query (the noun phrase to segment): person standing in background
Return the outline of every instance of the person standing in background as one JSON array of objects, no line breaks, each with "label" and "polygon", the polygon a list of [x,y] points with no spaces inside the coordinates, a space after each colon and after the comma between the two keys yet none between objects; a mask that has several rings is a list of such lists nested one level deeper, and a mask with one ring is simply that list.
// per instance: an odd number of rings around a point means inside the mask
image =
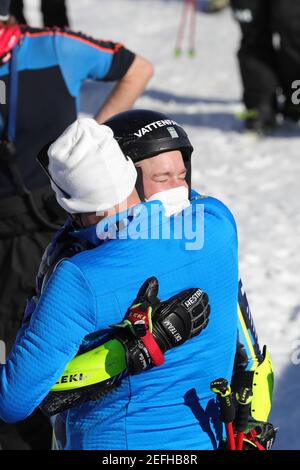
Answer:
[{"label": "person standing in background", "polygon": [[[44,26],[53,27],[53,26],[64,27],[69,26],[69,20],[67,14],[66,4],[65,0],[41,0],[41,10],[43,17],[43,22]],[[15,17],[17,23],[22,24],[27,24],[27,21],[24,15],[24,0],[11,0],[10,14]]]},{"label": "person standing in background", "polygon": [[[231,5],[236,19],[240,24],[242,35],[241,45],[238,53],[238,57],[244,93],[243,100],[246,108],[245,121],[245,129],[263,133],[276,126],[278,113],[282,113],[284,117],[297,122],[300,118],[300,106],[293,102],[292,96],[295,91],[292,84],[300,78],[300,37],[299,33],[300,17],[300,2],[292,0],[231,0]],[[282,109],[278,105],[278,96],[281,92],[285,100]]]}]

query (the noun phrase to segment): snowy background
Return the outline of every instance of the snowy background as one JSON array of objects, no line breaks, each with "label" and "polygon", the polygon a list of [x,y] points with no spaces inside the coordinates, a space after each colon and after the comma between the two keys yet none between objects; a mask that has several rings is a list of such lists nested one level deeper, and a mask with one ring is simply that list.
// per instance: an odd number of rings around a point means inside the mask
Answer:
[{"label": "snowy background", "polygon": [[[238,223],[240,246],[240,268],[259,335],[261,344],[267,344],[271,352],[276,374],[274,401],[271,421],[280,427],[276,449],[300,449],[300,438],[299,434],[300,414],[298,406],[300,387],[300,366],[292,364],[292,357],[300,335],[300,295],[299,282],[300,260],[300,213],[299,209],[300,193],[300,129],[291,124],[285,125],[270,137],[260,139],[241,133],[241,124],[235,117],[235,113],[243,109],[240,102],[241,90],[235,53],[239,43],[239,29],[228,10],[214,15],[197,14],[197,53],[194,59],[185,54],[180,58],[175,58],[173,52],[181,11],[181,0],[68,0],[69,12],[73,29],[81,30],[100,38],[121,41],[129,48],[151,60],[155,67],[155,74],[146,92],[138,101],[136,106],[159,110],[166,113],[185,127],[195,148],[193,160],[193,186],[201,192],[220,198],[232,209]],[[82,112],[88,114],[96,111],[109,87],[96,84],[89,83],[84,86],[82,100]],[[27,0],[26,4],[28,17],[32,24],[40,25],[39,0]]]}]

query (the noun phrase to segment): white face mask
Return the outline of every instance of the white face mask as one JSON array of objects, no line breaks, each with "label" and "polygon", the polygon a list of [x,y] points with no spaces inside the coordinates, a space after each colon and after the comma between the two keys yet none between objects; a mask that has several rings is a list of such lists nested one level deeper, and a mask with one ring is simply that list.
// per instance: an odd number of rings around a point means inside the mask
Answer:
[{"label": "white face mask", "polygon": [[186,208],[190,205],[189,197],[189,192],[188,188],[184,186],[178,187],[156,193],[146,200],[151,201],[157,200],[161,201],[164,207],[165,211],[165,215],[169,217],[180,212]]}]

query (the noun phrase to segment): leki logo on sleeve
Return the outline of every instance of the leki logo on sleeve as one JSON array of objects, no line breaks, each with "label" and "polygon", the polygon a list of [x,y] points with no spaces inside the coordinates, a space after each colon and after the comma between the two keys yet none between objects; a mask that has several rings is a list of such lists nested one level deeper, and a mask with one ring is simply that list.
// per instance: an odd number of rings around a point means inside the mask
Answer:
[{"label": "leki logo on sleeve", "polygon": [[84,380],[84,374],[82,373],[74,373],[76,374],[65,375],[61,376],[60,380],[57,382],[55,383],[58,384],[62,384],[67,383],[76,382]]}]

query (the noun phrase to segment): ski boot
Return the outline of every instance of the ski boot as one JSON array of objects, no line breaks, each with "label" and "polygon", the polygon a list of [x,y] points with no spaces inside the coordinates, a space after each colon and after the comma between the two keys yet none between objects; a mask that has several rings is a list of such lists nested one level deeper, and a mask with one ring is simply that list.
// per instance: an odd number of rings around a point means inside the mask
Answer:
[{"label": "ski boot", "polygon": [[264,135],[276,128],[277,124],[276,113],[274,109],[268,105],[268,106],[263,105],[256,109],[250,109],[246,110],[241,117],[244,121],[245,125],[244,126],[244,130],[249,132],[253,132],[260,135]]},{"label": "ski boot", "polygon": [[206,0],[202,10],[206,13],[214,13],[222,10],[228,6],[229,6],[229,0]]}]

